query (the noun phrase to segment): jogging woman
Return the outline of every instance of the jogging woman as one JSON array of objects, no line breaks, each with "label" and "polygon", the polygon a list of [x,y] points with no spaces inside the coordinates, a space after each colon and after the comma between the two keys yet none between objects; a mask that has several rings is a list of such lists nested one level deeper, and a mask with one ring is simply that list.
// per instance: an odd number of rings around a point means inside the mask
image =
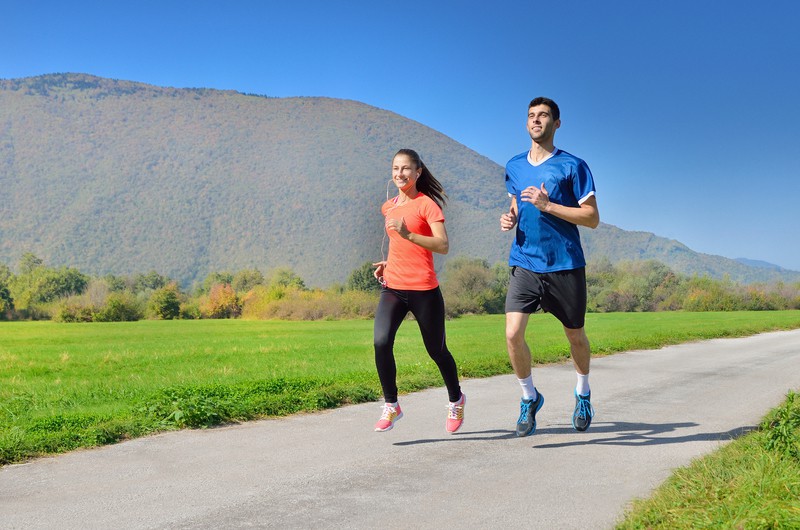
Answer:
[{"label": "jogging woman", "polygon": [[446,196],[442,186],[432,175],[415,151],[402,148],[392,159],[392,181],[398,190],[397,196],[386,201],[382,207],[389,244],[388,259],[374,264],[374,275],[382,285],[374,326],[374,344],[376,365],[385,400],[381,417],[375,426],[375,431],[389,431],[403,415],[397,398],[396,369],[393,347],[397,330],[410,311],[419,325],[426,351],[438,366],[448,391],[449,399],[446,427],[447,432],[454,433],[461,427],[464,415],[465,397],[460,388],[455,360],[446,346],[444,302],[434,268],[432,253],[446,254],[450,248],[442,211]]}]

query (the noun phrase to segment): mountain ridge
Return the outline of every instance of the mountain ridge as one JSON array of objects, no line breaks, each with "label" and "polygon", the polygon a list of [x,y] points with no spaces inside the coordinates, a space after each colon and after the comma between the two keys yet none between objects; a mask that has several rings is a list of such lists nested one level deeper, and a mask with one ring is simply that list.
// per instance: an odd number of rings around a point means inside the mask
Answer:
[{"label": "mountain ridge", "polygon": [[[0,81],[0,238],[0,263],[14,264],[25,251],[33,252],[52,265],[71,265],[92,274],[130,274],[154,269],[186,284],[201,280],[211,271],[289,267],[315,287],[341,282],[363,262],[380,260],[383,234],[379,209],[387,194],[391,157],[401,147],[415,148],[449,194],[446,215],[452,255],[478,257],[493,263],[506,260],[511,236],[498,232],[499,213],[508,207],[501,166],[437,131],[395,113],[352,100],[320,97],[281,98],[205,88],[175,88],[68,73]],[[679,272],[725,276],[744,282],[800,279],[800,273],[753,267],[726,258],[703,255],[665,239],[603,224],[595,231],[581,230],[589,260],[605,256],[614,263],[629,255],[641,259],[659,259]],[[439,269],[449,257],[437,257]]]}]

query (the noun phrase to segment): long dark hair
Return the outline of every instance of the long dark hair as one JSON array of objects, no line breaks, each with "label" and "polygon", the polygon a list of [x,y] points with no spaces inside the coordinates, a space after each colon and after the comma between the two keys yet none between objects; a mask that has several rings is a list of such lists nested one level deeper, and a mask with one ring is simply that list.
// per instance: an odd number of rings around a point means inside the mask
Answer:
[{"label": "long dark hair", "polygon": [[393,159],[400,155],[408,156],[413,162],[416,168],[421,169],[421,173],[416,183],[416,187],[418,191],[423,193],[435,201],[441,209],[445,206],[447,196],[442,185],[432,174],[422,161],[418,153],[411,149],[404,148],[399,150],[394,156]]}]

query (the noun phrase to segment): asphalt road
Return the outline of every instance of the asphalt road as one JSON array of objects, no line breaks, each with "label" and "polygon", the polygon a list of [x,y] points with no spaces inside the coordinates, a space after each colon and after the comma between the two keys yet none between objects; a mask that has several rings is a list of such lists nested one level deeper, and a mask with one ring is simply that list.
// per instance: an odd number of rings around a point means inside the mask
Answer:
[{"label": "asphalt road", "polygon": [[756,426],[768,409],[780,404],[788,390],[800,388],[800,329],[739,339],[722,339],[645,351],[636,351],[593,360],[591,381],[596,417],[589,431],[577,434],[570,425],[575,377],[570,364],[535,367],[534,380],[547,400],[537,416],[538,432],[527,439],[514,436],[520,391],[513,375],[464,381],[462,386],[468,398],[464,428],[453,436],[444,432],[446,394],[443,388],[400,397],[405,417],[388,433],[371,432],[381,410],[377,402],[330,411],[205,430],[175,432],[0,468],[0,528],[37,529],[108,528],[478,528],[523,527],[544,529],[613,527],[632,498],[644,497],[676,468]]}]

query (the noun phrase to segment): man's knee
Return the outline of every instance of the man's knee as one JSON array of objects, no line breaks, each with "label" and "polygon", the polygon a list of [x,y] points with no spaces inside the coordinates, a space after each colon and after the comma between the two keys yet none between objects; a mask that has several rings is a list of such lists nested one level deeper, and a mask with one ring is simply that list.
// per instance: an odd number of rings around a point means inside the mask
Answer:
[{"label": "man's knee", "polygon": [[587,336],[585,332],[585,328],[570,329],[565,327],[564,330],[567,338],[571,345],[577,347],[589,347],[589,341]]},{"label": "man's knee", "polygon": [[506,326],[506,342],[509,347],[519,347],[523,345],[525,341],[525,322],[514,318],[507,319]]}]

